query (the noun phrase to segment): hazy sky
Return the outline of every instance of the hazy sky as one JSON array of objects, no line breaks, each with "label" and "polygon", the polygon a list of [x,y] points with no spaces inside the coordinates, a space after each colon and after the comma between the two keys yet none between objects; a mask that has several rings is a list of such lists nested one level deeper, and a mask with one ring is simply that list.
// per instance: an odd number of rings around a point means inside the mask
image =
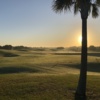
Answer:
[{"label": "hazy sky", "polygon": [[[72,46],[80,46],[79,38],[81,34],[81,21],[80,14],[79,14],[75,16],[72,12],[57,14],[52,10],[52,1],[54,0],[0,0],[0,45],[10,44],[13,45],[22,45],[35,47],[40,46],[44,47],[65,46],[65,47]],[[88,45],[100,45],[100,17],[99,17],[96,19],[92,19],[91,16],[88,19]]]}]

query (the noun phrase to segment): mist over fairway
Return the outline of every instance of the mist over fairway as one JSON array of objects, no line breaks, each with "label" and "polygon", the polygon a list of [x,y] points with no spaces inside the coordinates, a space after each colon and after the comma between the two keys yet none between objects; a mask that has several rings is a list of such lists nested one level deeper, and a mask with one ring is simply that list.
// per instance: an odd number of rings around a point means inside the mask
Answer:
[{"label": "mist over fairway", "polygon": [[[0,58],[0,72],[1,74],[6,73],[4,74],[19,73],[23,73],[44,74],[42,73],[49,74],[79,74],[80,64],[80,53],[71,53],[67,51],[66,52],[68,53],[65,53],[65,50],[59,50],[53,51],[50,49],[46,49],[44,50],[38,50],[40,51],[32,50],[23,51],[13,50],[1,50],[0,53],[1,57]],[[100,66],[99,68],[100,62],[100,58],[99,53],[89,53],[88,56],[88,74],[94,74],[92,75],[100,74]]]}]

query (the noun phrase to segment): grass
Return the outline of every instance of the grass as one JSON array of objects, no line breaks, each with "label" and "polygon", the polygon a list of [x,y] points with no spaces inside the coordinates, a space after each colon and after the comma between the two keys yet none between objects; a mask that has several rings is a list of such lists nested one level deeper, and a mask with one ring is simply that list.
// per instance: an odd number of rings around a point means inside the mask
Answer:
[{"label": "grass", "polygon": [[[19,56],[8,57],[4,56],[0,56],[0,100],[74,100],[74,96],[75,90],[76,89],[79,76],[80,62],[80,56],[78,53],[77,55],[71,54],[56,54],[52,52],[49,53],[45,51],[45,54],[44,51],[19,51],[11,50],[13,51],[6,50],[2,50],[0,53],[1,54],[3,55],[5,52],[8,53],[17,55]],[[88,58],[88,69],[87,88],[87,92],[88,100],[99,100],[100,96],[99,92],[100,90],[100,61],[100,57],[93,54],[90,54]]]},{"label": "grass", "polygon": [[15,57],[19,55],[9,52],[7,52],[3,50],[4,51],[0,51],[0,56],[3,57]]},{"label": "grass", "polygon": [[[45,74],[40,76],[40,75],[23,74],[17,75],[19,74],[15,74],[13,75],[6,75],[0,76],[0,100],[74,100],[74,96],[75,90],[77,85],[78,75],[69,75],[71,74],[63,75],[49,75]],[[100,84],[99,76],[88,76],[88,80],[87,89],[88,100],[99,100],[100,94],[99,95],[100,88],[99,84]]]},{"label": "grass", "polygon": [[[16,99],[20,100],[18,99],[25,100],[42,100],[40,99],[45,100],[58,100],[56,99],[62,100],[64,100],[60,98],[67,98],[65,97],[69,94],[67,94],[67,87],[64,87],[68,85],[63,84],[65,83],[63,77],[43,75],[44,76],[39,76],[27,75],[23,74],[25,75],[21,75],[20,77],[16,76],[14,79],[14,77],[9,79],[5,77],[3,77],[3,81],[2,83],[6,81],[7,81],[9,82],[4,85],[5,84],[0,84],[1,87],[0,88],[0,90],[4,90],[0,92],[2,95],[5,93],[5,95],[1,97],[4,99],[5,98],[3,97],[8,98],[11,100]],[[63,82],[62,81],[63,79]],[[5,89],[2,89],[3,88]]]}]

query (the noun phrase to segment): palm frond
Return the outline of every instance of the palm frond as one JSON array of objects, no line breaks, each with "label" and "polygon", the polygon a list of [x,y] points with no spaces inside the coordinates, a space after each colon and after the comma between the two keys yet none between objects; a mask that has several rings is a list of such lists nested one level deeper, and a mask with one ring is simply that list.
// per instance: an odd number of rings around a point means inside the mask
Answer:
[{"label": "palm frond", "polygon": [[95,18],[99,16],[99,12],[98,8],[96,4],[92,4],[92,17]]},{"label": "palm frond", "polygon": [[88,8],[88,15],[90,15],[91,11],[91,3],[89,3]]},{"label": "palm frond", "polygon": [[100,7],[100,0],[96,0],[96,4]]},{"label": "palm frond", "polygon": [[72,3],[73,0],[54,0],[53,3],[53,10],[57,12],[60,12],[64,10],[66,11],[71,9]]},{"label": "palm frond", "polygon": [[99,9],[98,9],[100,6],[100,0],[53,0],[53,6],[52,6],[54,11],[56,12],[69,11],[70,11],[73,6],[74,14],[77,14],[79,10],[80,12],[82,9],[82,5],[84,9],[88,11],[88,16],[91,12],[92,13],[92,17],[95,18],[99,16]]},{"label": "palm frond", "polygon": [[75,1],[74,8],[74,14],[76,15],[78,13],[79,9],[78,5]]}]

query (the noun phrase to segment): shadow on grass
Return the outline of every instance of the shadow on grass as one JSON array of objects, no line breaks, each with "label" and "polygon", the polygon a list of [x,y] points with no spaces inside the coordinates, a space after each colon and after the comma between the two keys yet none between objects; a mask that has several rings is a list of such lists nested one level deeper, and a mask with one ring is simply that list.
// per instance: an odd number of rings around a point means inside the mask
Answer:
[{"label": "shadow on grass", "polygon": [[30,73],[35,73],[39,72],[39,70],[34,68],[24,67],[14,67],[10,66],[12,67],[0,67],[0,74],[9,74],[13,73],[11,74],[16,73],[25,73],[23,72]]},{"label": "shadow on grass", "polygon": [[96,72],[100,73],[100,63],[88,63],[88,71]]},{"label": "shadow on grass", "polygon": [[5,57],[13,57],[20,56],[18,54],[10,53],[11,52],[0,51],[0,56]]},{"label": "shadow on grass", "polygon": [[[59,55],[80,55],[81,57],[81,53],[52,53],[50,54]],[[100,57],[100,53],[96,52],[98,53],[88,53],[88,56],[93,56]]]},{"label": "shadow on grass", "polygon": [[100,53],[88,53],[88,56],[93,56],[100,57]]},{"label": "shadow on grass", "polygon": [[[90,72],[96,72],[100,73],[100,63],[88,63],[87,71]],[[63,67],[69,67],[75,69],[80,69],[81,67],[81,65],[79,64],[62,64]]]}]

